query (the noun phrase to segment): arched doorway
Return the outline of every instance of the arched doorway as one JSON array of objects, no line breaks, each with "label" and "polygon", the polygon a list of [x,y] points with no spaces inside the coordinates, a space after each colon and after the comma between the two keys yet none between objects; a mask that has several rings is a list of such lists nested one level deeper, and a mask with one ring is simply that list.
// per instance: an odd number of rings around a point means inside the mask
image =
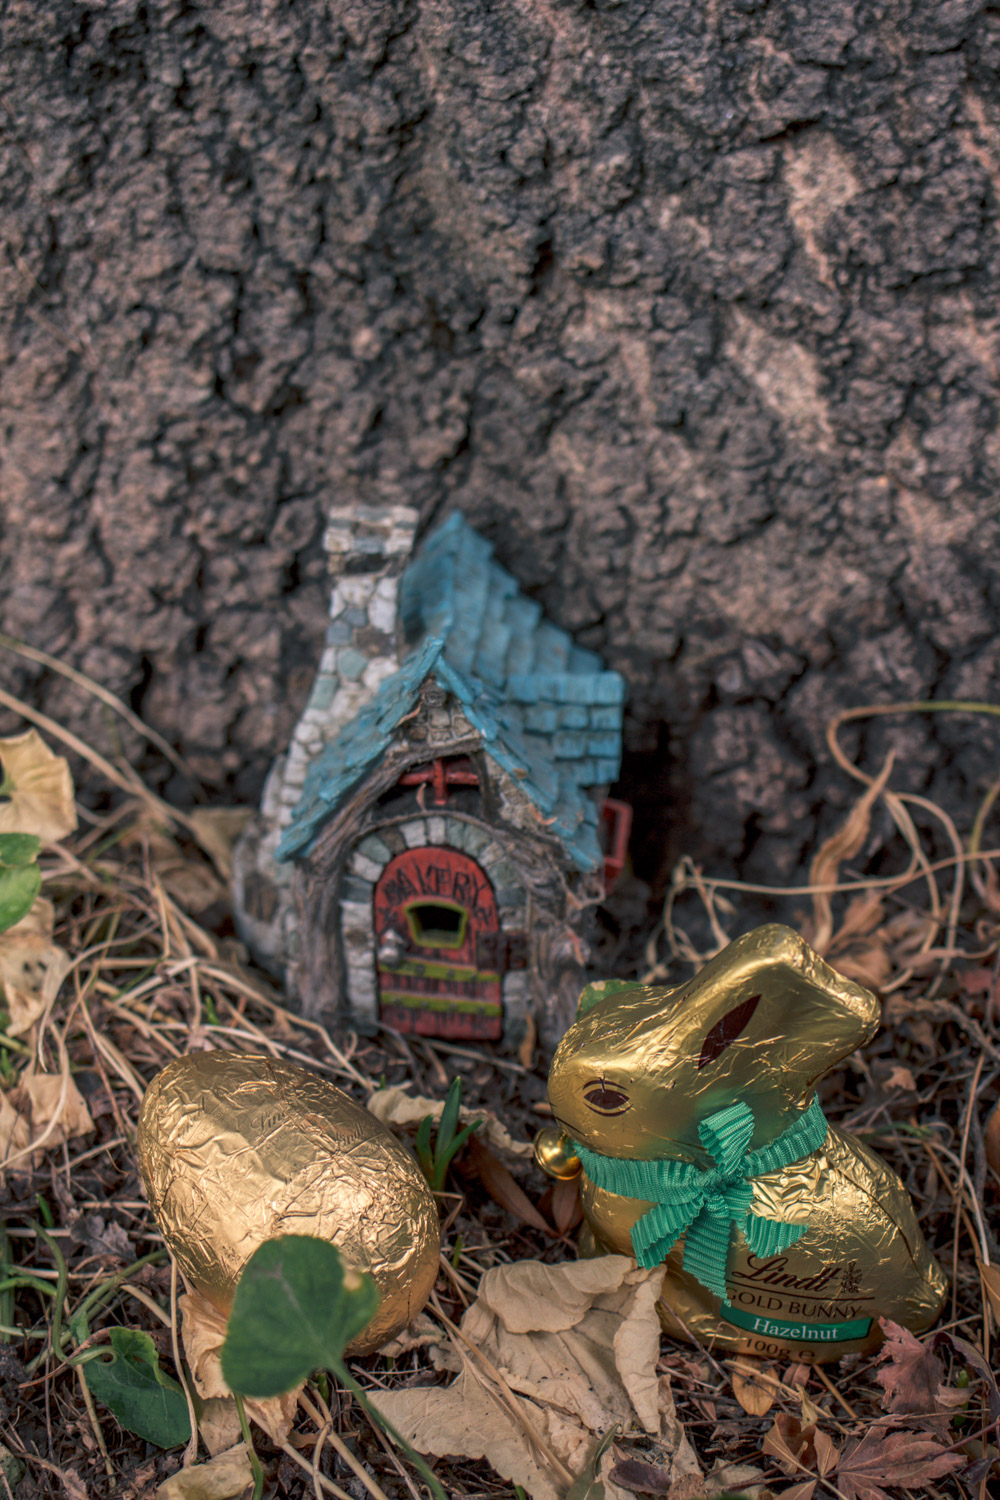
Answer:
[{"label": "arched doorway", "polygon": [[502,1034],[501,976],[498,969],[500,927],[495,892],[487,875],[472,857],[446,846],[425,846],[404,851],[390,860],[377,881],[373,897],[379,1019],[401,1033],[480,1041],[498,1041]]}]

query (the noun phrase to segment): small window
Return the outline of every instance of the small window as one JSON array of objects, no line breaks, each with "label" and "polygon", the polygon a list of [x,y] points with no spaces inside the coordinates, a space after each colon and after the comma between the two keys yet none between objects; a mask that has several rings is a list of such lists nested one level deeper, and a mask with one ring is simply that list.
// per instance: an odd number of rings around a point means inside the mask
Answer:
[{"label": "small window", "polygon": [[454,903],[436,902],[424,902],[407,905],[405,912],[412,937],[417,944],[424,947],[443,948],[458,948],[464,943],[468,920],[468,910]]}]

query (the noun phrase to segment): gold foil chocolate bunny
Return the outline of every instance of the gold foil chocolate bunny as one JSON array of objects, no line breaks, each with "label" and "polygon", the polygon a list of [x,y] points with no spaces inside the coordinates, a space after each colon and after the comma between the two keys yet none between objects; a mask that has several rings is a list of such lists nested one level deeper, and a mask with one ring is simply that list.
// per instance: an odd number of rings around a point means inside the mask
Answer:
[{"label": "gold foil chocolate bunny", "polygon": [[878,1347],[880,1315],[918,1331],[935,1320],[945,1292],[945,1278],[927,1248],[904,1186],[884,1162],[855,1138],[828,1126],[813,1089],[818,1079],[875,1033],[880,1013],[875,996],[831,970],[792,929],[768,924],[736,940],[687,984],[672,989],[642,986],[592,986],[582,997],[578,1017],[560,1043],[550,1069],[549,1098],[560,1130],[541,1133],[535,1156],[549,1175],[564,1177],[582,1169],[582,1203],[592,1242],[580,1248],[631,1254],[646,1267],[666,1262],[659,1311],[666,1331],[728,1349],[814,1361]]}]

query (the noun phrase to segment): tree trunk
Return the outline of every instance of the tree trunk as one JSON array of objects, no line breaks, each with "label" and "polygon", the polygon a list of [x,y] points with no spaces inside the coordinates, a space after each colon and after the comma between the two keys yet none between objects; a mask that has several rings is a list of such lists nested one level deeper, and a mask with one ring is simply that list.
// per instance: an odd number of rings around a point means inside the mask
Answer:
[{"label": "tree trunk", "polygon": [[[426,519],[459,505],[548,613],[625,674],[631,690],[625,788],[642,807],[639,854],[647,870],[679,848],[755,877],[792,879],[855,790],[827,756],[823,729],[837,708],[863,702],[998,696],[997,356],[1000,13],[973,0],[628,0],[212,0],[110,0],[102,6],[9,0],[0,65],[3,200],[4,630],[96,677],[178,746],[211,798],[255,800],[272,756],[286,747],[321,649],[327,596],[320,539],[326,503],[417,503]],[[940,715],[880,720],[846,743],[874,769],[890,744],[900,753],[899,787],[931,791],[965,824],[997,767],[991,722]],[[65,678],[5,651],[3,684],[112,753],[122,745],[172,797],[193,792]]]}]

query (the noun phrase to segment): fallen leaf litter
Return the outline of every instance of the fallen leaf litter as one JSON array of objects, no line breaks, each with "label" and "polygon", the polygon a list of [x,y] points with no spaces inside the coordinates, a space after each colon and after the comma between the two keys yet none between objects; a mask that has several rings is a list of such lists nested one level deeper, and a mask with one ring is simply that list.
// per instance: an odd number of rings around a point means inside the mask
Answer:
[{"label": "fallen leaf litter", "polygon": [[[170,1270],[141,1192],[129,1146],[144,1083],[175,1054],[207,1048],[263,1049],[315,1068],[381,1112],[406,1139],[423,1113],[438,1111],[450,1076],[462,1073],[467,1116],[488,1115],[481,1139],[548,1229],[517,1221],[513,1197],[461,1160],[443,1201],[446,1242],[433,1306],[390,1349],[352,1364],[374,1401],[430,1454],[449,1495],[564,1497],[610,1428],[619,1434],[600,1462],[606,1500],[650,1493],[686,1500],[727,1489],[807,1500],[813,1493],[862,1500],[912,1493],[960,1494],[957,1482],[986,1487],[996,1458],[1000,1397],[990,1371],[1000,1257],[989,1223],[997,1202],[1000,1052],[1000,887],[997,850],[959,836],[942,811],[891,792],[892,775],[873,776],[845,826],[815,857],[812,886],[798,894],[798,928],[835,963],[887,997],[884,1032],[828,1085],[824,1108],[890,1158],[914,1194],[927,1234],[957,1275],[945,1328],[920,1340],[891,1327],[879,1359],[824,1371],[722,1358],[661,1339],[648,1309],[656,1277],[619,1257],[576,1263],[566,1215],[525,1161],[531,1134],[545,1120],[543,1071],[519,1061],[400,1038],[338,1040],[287,1011],[266,977],[248,967],[215,910],[228,833],[240,822],[169,814],[124,774],[115,783],[134,794],[75,834],[66,825],[65,778],[48,757],[30,790],[60,796],[58,845],[42,854],[45,898],[0,953],[6,1007],[0,1133],[5,1159],[3,1256],[24,1283],[3,1291],[0,1439],[13,1462],[27,1465],[24,1494],[207,1497],[239,1493],[250,1466],[217,1365],[218,1334],[188,1296],[172,1300]],[[204,1404],[199,1463],[182,1468],[183,1449],[153,1455],[93,1402],[67,1361],[81,1308],[98,1343],[112,1325],[148,1330],[169,1373],[179,1331]],[[278,1413],[250,1412],[272,1493],[396,1496],[413,1492],[395,1462],[345,1395],[310,1388]],[[681,978],[755,918],[752,891],[711,879],[682,860],[647,958],[647,978]],[[879,808],[893,820],[910,860],[900,876],[844,877],[842,866],[867,847]],[[66,1297],[57,1323],[52,1293],[62,1286]]]}]

